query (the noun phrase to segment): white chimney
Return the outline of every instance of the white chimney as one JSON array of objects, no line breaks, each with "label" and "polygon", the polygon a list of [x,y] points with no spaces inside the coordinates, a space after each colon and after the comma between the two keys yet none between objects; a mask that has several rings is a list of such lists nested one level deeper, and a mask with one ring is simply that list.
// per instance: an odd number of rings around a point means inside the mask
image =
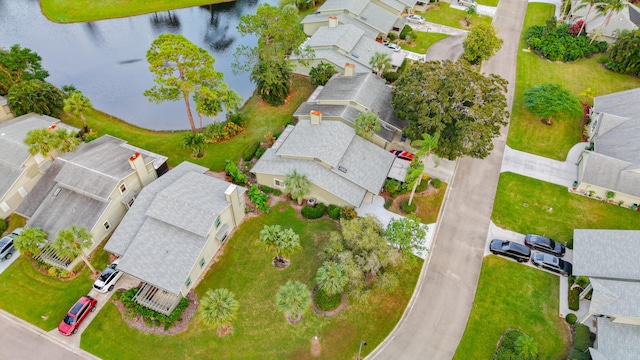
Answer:
[{"label": "white chimney", "polygon": [[245,208],[244,204],[240,199],[237,186],[231,183],[226,190],[224,194],[227,201],[231,204],[234,220],[234,226],[238,226],[242,221],[245,215]]},{"label": "white chimney", "polygon": [[337,16],[329,16],[329,28],[334,28],[338,26],[338,20]]},{"label": "white chimney", "polygon": [[354,76],[355,74],[355,64],[347,63],[345,65],[344,75],[347,76]]},{"label": "white chimney", "polygon": [[132,169],[135,170],[141,183],[143,187],[147,185],[156,179],[153,175],[148,172],[141,154],[139,152],[135,152],[129,159],[129,162]]},{"label": "white chimney", "polygon": [[314,110],[310,112],[310,121],[312,125],[319,125],[322,119],[322,113]]}]

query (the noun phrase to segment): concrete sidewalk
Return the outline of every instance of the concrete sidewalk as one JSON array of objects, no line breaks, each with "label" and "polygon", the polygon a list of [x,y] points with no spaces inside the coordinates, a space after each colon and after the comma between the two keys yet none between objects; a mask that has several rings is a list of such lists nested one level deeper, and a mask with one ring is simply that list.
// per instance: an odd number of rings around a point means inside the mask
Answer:
[{"label": "concrete sidewalk", "polygon": [[569,152],[566,161],[563,162],[516,150],[506,146],[501,169],[501,172],[511,172],[544,181],[568,187],[572,186],[573,182],[577,180],[578,172],[578,167],[577,162],[580,155],[588,143],[585,142],[574,145]]},{"label": "concrete sidewalk", "polygon": [[468,31],[435,23],[427,22],[422,24],[408,23],[408,24],[413,30],[425,32],[432,32],[445,34],[452,35],[456,35],[467,34]]}]

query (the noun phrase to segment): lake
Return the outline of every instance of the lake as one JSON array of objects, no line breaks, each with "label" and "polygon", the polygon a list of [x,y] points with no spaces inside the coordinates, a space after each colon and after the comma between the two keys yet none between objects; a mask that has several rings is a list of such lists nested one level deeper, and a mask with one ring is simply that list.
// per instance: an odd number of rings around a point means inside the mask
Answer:
[{"label": "lake", "polygon": [[[216,60],[215,70],[223,73],[225,82],[246,101],[253,93],[255,85],[250,82],[248,73],[233,75],[231,68],[236,47],[240,45],[254,46],[257,42],[255,37],[241,37],[236,30],[241,15],[255,14],[258,4],[265,2],[275,6],[278,0],[240,0],[228,3],[195,7],[125,18],[73,24],[58,24],[50,21],[42,15],[38,0],[0,0],[0,47],[8,48],[14,44],[29,48],[41,56],[43,66],[50,74],[48,81],[59,87],[72,84],[90,98],[94,107],[138,126],[155,130],[177,130],[189,128],[184,101],[166,102],[158,105],[148,101],[143,92],[154,85],[145,55],[153,40],[163,33],[179,33],[200,47],[209,51]],[[225,119],[223,113],[217,118]],[[195,122],[199,122],[194,111]]]}]

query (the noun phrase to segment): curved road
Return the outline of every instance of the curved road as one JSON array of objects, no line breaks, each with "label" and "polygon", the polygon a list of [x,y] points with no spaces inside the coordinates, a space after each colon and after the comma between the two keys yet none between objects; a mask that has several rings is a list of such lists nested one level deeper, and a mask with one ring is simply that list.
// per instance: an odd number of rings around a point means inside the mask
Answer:
[{"label": "curved road", "polygon": [[[430,259],[423,268],[414,296],[397,327],[389,336],[368,358],[377,360],[390,359],[451,359],[463,335],[473,302],[480,272],[485,244],[505,146],[507,128],[503,128],[501,136],[494,141],[495,148],[485,160],[466,158],[459,159],[454,177],[447,192],[445,204],[441,212]],[[493,22],[504,42],[502,49],[483,66],[483,73],[498,74],[509,81],[507,97],[510,111],[513,101],[514,85],[516,77],[516,60],[519,44],[519,40],[527,4],[527,0],[501,0]]]}]

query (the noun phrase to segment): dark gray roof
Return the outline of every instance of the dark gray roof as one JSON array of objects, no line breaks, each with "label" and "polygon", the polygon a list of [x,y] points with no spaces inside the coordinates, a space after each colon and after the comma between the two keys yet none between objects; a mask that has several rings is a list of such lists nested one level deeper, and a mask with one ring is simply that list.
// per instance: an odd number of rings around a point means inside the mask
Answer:
[{"label": "dark gray roof", "polygon": [[619,192],[635,196],[640,196],[640,173],[638,173],[639,166],[632,164],[628,162],[589,151],[583,151],[584,170],[581,182],[598,186],[615,192]]},{"label": "dark gray roof", "polygon": [[640,326],[620,323],[615,323],[610,319],[602,317],[597,317],[597,349],[590,348],[590,352],[594,360],[611,360],[636,359],[640,351]]},{"label": "dark gray roof", "polygon": [[[339,121],[323,121],[317,125],[313,125],[308,121],[302,120],[294,127],[288,127],[288,131],[283,140],[267,151],[253,168],[251,172],[285,176],[295,170],[307,176],[312,183],[356,206],[360,206],[367,190],[375,194],[380,192],[395,157],[385,150],[357,136],[353,128]],[[320,159],[333,167],[328,168],[313,160],[315,158]],[[302,156],[308,159],[291,159],[284,156]]]},{"label": "dark gray roof", "polygon": [[[230,204],[226,200],[224,193],[231,184],[204,174],[208,169],[192,163],[183,162],[141,190],[135,202],[105,246],[105,250],[123,256],[118,266],[122,271],[175,294],[179,293],[192,268],[197,261],[217,218]],[[243,194],[246,189],[239,187],[239,193]],[[171,263],[170,270],[166,265]]]},{"label": "dark gray roof", "polygon": [[367,5],[359,15],[359,18],[371,26],[377,29],[382,33],[386,34],[391,30],[395,22],[398,18],[398,14],[393,13],[372,2]]},{"label": "dark gray roof", "polygon": [[594,102],[593,111],[600,113],[607,113],[629,118],[638,116],[640,113],[640,93],[640,88],[637,88],[628,90],[605,95],[595,97]]},{"label": "dark gray roof", "polygon": [[640,234],[640,230],[594,230],[574,229],[573,274],[598,278],[640,281]]},{"label": "dark gray roof", "polygon": [[364,36],[371,39],[376,39],[380,33],[380,31],[372,27],[365,22],[361,19],[343,13],[330,15],[326,14],[318,14],[314,13],[306,16],[301,22],[303,24],[316,23],[320,23],[324,25],[328,25],[329,16],[337,16],[339,24],[348,24],[353,25],[359,28],[364,31]]},{"label": "dark gray roof", "polygon": [[56,185],[55,178],[66,163],[63,161],[54,161],[50,167],[46,171],[32,190],[28,194],[20,205],[16,210],[16,213],[27,218],[31,218],[35,213]]},{"label": "dark gray roof", "polygon": [[47,128],[53,124],[71,131],[77,131],[76,128],[60,123],[60,120],[49,116],[31,113],[0,123],[0,196],[4,195],[11,186],[22,174],[24,162],[28,160],[30,156],[28,146],[23,143],[28,132],[32,130]]}]

